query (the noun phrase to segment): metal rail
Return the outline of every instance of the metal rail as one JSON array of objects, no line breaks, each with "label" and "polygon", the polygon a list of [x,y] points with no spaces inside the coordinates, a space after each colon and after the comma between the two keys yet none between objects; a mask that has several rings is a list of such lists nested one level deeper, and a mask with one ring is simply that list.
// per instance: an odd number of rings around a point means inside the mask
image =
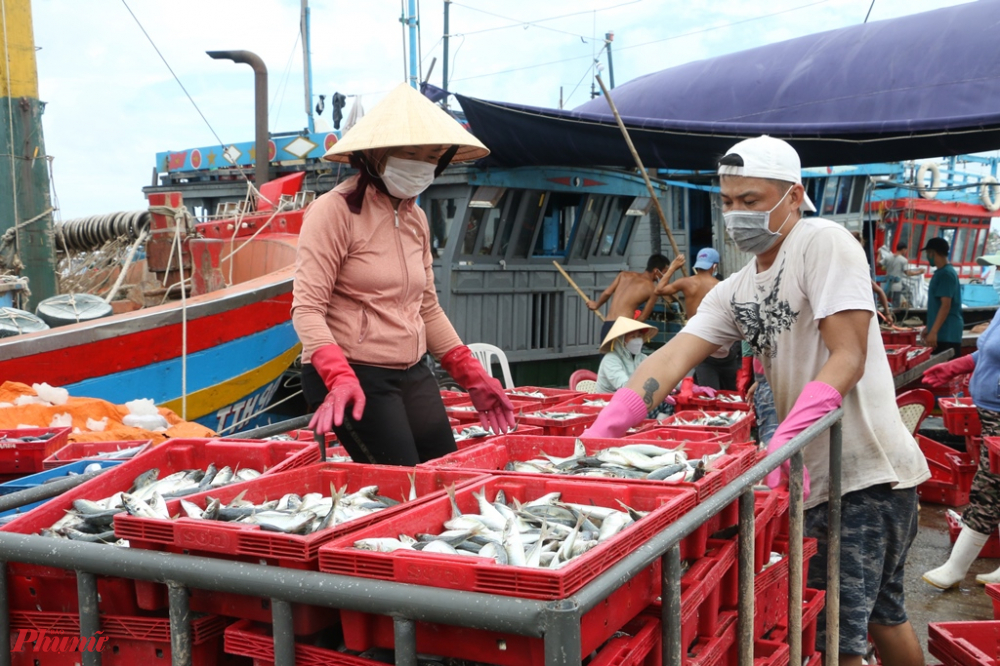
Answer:
[{"label": "metal rail", "polygon": [[[173,666],[191,665],[191,631],[187,601],[187,587],[271,598],[275,666],[295,666],[291,602],[388,615],[394,617],[397,665],[416,665],[416,620],[543,638],[546,666],[578,666],[581,661],[581,617],[659,558],[662,564],[662,659],[664,666],[680,666],[684,647],[680,640],[680,541],[733,501],[740,501],[739,540],[739,660],[740,666],[753,665],[753,486],[788,459],[792,460],[790,524],[789,641],[791,654],[801,656],[801,629],[802,595],[802,449],[829,428],[830,432],[829,571],[826,664],[838,665],[839,610],[841,409],[836,409],[615,564],[567,600],[545,601],[444,589],[200,557],[123,549],[95,544],[0,532],[0,630],[9,626],[6,562],[23,562],[77,571],[81,634],[89,636],[98,629],[96,574],[168,583]],[[0,666],[11,665],[10,631],[0,631]],[[84,653],[85,664],[100,664],[100,653]]]}]

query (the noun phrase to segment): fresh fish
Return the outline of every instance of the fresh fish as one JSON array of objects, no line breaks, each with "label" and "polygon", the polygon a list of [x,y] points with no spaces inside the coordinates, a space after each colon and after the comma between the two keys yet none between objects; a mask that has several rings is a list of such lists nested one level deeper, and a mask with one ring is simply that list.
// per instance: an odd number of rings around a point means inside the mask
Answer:
[{"label": "fresh fish", "polygon": [[396,550],[413,550],[412,544],[408,544],[399,539],[391,538],[367,538],[355,542],[354,546],[359,549],[387,553],[393,552]]},{"label": "fresh fish", "polygon": [[196,505],[186,500],[181,499],[180,505],[186,517],[200,519],[203,517],[203,510]]},{"label": "fresh fish", "polygon": [[212,482],[217,474],[217,470],[214,463],[210,463],[199,483],[198,488],[200,492],[207,490],[211,487]]},{"label": "fresh fish", "polygon": [[145,444],[142,445],[113,451],[101,452],[88,457],[98,459],[116,459],[116,460],[132,458],[144,448]]},{"label": "fresh fish", "polygon": [[143,500],[137,497],[127,494],[123,494],[123,502],[125,509],[130,515],[145,518],[160,518],[160,515],[156,512]]},{"label": "fresh fish", "polygon": [[233,480],[234,476],[234,472],[229,466],[225,466],[217,472],[210,484],[211,488],[216,488],[230,484]]},{"label": "fresh fish", "polygon": [[254,515],[251,520],[263,530],[295,534],[304,533],[311,524],[318,517],[314,512],[307,511],[291,514],[274,511],[265,511]]}]

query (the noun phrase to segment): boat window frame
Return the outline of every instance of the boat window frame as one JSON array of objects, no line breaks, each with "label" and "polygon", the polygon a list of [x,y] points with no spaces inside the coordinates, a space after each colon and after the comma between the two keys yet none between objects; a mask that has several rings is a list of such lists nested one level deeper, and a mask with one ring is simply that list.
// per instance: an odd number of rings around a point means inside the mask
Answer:
[{"label": "boat window frame", "polygon": [[497,206],[492,208],[487,208],[467,206],[465,218],[462,225],[462,230],[465,230],[472,215],[477,211],[484,211],[495,210],[499,211],[499,217],[493,243],[489,253],[483,254],[482,249],[485,239],[486,225],[481,223],[477,231],[471,254],[464,251],[465,243],[465,233],[460,234],[462,238],[461,246],[457,248],[456,254],[460,259],[476,261],[485,257],[494,257],[498,248],[497,241],[502,234],[505,218],[518,190],[508,189],[503,194]]},{"label": "boat window frame", "polygon": [[[524,263],[530,261],[536,237],[540,230],[540,221],[544,214],[550,192],[544,190],[530,189],[524,189],[520,204],[514,220],[514,224],[503,259],[507,263]],[[517,249],[528,213],[528,205],[535,200],[536,193],[541,200],[535,214],[535,223],[527,249],[523,255],[517,252]]]},{"label": "boat window frame", "polygon": [[[581,211],[588,198],[586,193],[568,193],[547,191],[541,214],[541,223],[536,230],[529,256],[530,259],[550,260],[557,258],[568,259],[582,216]],[[536,247],[541,234],[544,229],[545,216],[556,195],[575,196],[579,197],[579,202],[572,206],[559,206],[557,212],[560,218],[557,222],[560,226],[560,240],[564,247],[563,251],[555,254],[536,254]],[[568,209],[573,211],[573,221],[568,230],[568,234],[562,237],[565,230],[563,216]]]}]

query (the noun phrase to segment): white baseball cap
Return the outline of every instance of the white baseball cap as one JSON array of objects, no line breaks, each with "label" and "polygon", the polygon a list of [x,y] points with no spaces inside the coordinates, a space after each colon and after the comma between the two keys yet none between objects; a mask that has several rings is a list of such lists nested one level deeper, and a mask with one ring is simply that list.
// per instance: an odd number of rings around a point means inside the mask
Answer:
[{"label": "white baseball cap", "polygon": [[[802,184],[800,159],[794,148],[784,140],[763,135],[758,137],[744,140],[734,145],[726,152],[726,156],[735,155],[742,159],[742,165],[719,165],[718,176],[738,176],[754,178],[774,179],[798,184]],[[816,213],[816,207],[805,193],[799,210]]]}]

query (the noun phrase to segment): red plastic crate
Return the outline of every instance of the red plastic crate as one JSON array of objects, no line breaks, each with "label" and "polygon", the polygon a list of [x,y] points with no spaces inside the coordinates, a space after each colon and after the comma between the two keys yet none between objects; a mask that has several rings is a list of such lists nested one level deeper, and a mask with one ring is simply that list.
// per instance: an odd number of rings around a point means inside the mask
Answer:
[{"label": "red plastic crate", "polygon": [[720,615],[720,627],[715,635],[708,637],[700,637],[695,645],[691,647],[686,655],[682,655],[682,663],[686,666],[730,666],[739,662],[735,660],[737,645],[736,637],[737,627],[737,616],[735,612],[727,612]]},{"label": "red plastic crate", "polygon": [[671,427],[663,426],[661,421],[657,421],[637,430],[635,433],[626,435],[625,439],[658,440],[666,440],[680,442],[731,442],[732,438],[728,434],[711,432],[682,427]]},{"label": "red plastic crate", "polygon": [[[228,465],[234,468],[255,467],[266,475],[281,469],[283,463],[298,463],[308,455],[318,455],[318,447],[304,442],[284,441],[250,441],[215,439],[176,439],[169,440],[75,488],[73,492],[61,495],[0,527],[0,531],[33,534],[51,526],[71,508],[74,499],[101,500],[117,492],[130,490],[135,478],[150,468],[158,468],[162,478],[176,471],[198,467],[203,469],[213,462],[219,467]],[[59,612],[77,611],[76,575],[68,570],[10,561],[8,565],[8,579],[11,586],[10,603],[12,609]],[[130,615],[138,612],[134,580],[99,576],[100,611],[107,613]]]},{"label": "red plastic crate", "polygon": [[[462,424],[475,423],[480,423],[478,413],[467,394],[462,394],[461,397],[443,399],[447,415],[457,420]],[[508,397],[514,409],[515,417],[519,420],[523,414],[533,412],[543,408],[540,401],[527,398],[513,397]]]},{"label": "red plastic crate", "polygon": [[[151,440],[133,440],[127,441],[91,442],[82,443],[78,442],[68,444],[43,460],[43,466],[45,470],[53,469],[76,461],[93,458],[98,454],[107,453],[143,446],[143,449],[134,455],[139,455],[145,451],[151,443]],[[109,460],[122,459],[112,456],[103,456],[102,459]]]},{"label": "red plastic crate", "polygon": [[[456,440],[456,445],[459,450],[463,450],[495,439],[505,435],[488,434],[484,436],[470,438],[463,440]],[[518,424],[515,429],[514,433],[518,435],[533,436],[541,436],[543,433],[543,429],[537,426]],[[470,423],[458,424],[452,427],[453,432],[457,438],[461,431],[465,428],[474,425],[479,425],[478,422],[474,424]]]},{"label": "red plastic crate", "polygon": [[667,427],[689,429],[728,435],[733,442],[745,442],[750,441],[751,430],[753,423],[752,414],[748,412],[734,424],[727,426],[715,426],[685,425],[678,420],[690,420],[706,416],[713,416],[723,412],[709,411],[682,410],[667,418],[662,420],[662,425]]},{"label": "red plastic crate", "polygon": [[1000,474],[1000,437],[982,437],[982,444],[987,447],[990,464],[990,471],[996,474]]},{"label": "red plastic crate", "polygon": [[[997,530],[993,530],[989,536],[984,546],[980,552],[979,557],[986,558],[1000,558],[1000,537]],[[946,518],[948,525],[950,541],[954,544],[962,528],[960,523],[950,516],[946,514]]]},{"label": "red plastic crate", "polygon": [[[505,392],[510,398],[514,399],[529,400],[536,401],[547,408],[549,406],[559,404],[575,397],[582,395],[581,392],[565,389],[531,386],[520,386],[512,389],[506,389]],[[516,394],[519,392],[530,392],[543,394],[544,398]]]},{"label": "red plastic crate", "polygon": [[907,351],[910,345],[898,344],[886,344],[884,346],[890,369],[893,375],[899,375],[907,369]]},{"label": "red plastic crate", "polygon": [[754,666],[788,666],[790,661],[789,646],[785,643],[774,640],[754,640]]},{"label": "red plastic crate", "polygon": [[982,432],[978,412],[970,397],[950,397],[939,399],[938,404],[941,410],[945,426],[949,433],[961,436],[980,436]]},{"label": "red plastic crate", "polygon": [[884,344],[907,345],[915,345],[918,340],[919,331],[915,329],[894,329],[892,330],[882,330],[881,334]]},{"label": "red plastic crate", "polygon": [[968,504],[972,483],[977,467],[969,454],[960,452],[921,435],[917,434],[915,437],[920,448],[926,459],[931,472],[931,478],[918,486],[917,491],[920,498],[926,501],[956,507]]},{"label": "red plastic crate", "polygon": [[928,649],[930,653],[941,660],[943,664],[951,666],[995,666],[1000,663],[1000,621],[952,622],[930,623],[928,627]]},{"label": "red plastic crate", "polygon": [[[787,618],[789,579],[788,581],[789,561],[786,554],[780,561],[757,574],[754,581],[755,612],[754,621],[754,636],[763,636]],[[817,551],[817,540],[806,537],[803,541],[803,589],[808,572],[807,562]],[[736,590],[732,590],[723,601],[723,609],[736,609]],[[774,549],[787,554],[787,542],[781,543],[776,540]]]},{"label": "red plastic crate", "polygon": [[540,599],[562,599],[569,596],[647,539],[673,522],[696,504],[696,494],[688,488],[604,482],[537,475],[493,476],[481,484],[467,485],[455,492],[459,508],[464,511],[478,510],[473,493],[484,487],[490,500],[502,489],[508,500],[530,501],[551,492],[561,492],[563,501],[620,509],[620,501],[637,510],[651,512],[622,532],[557,570],[541,570],[501,565],[477,558],[406,551],[383,553],[358,550],[352,546],[358,539],[421,533],[440,533],[453,512],[448,497],[429,499],[419,505],[337,539],[320,549],[320,570],[325,572],[495,594]]},{"label": "red plastic crate", "polygon": [[991,598],[993,604],[994,614],[994,620],[1000,620],[1000,584],[987,584],[985,587],[986,594]]},{"label": "red plastic crate", "polygon": [[[10,430],[0,430],[0,474],[20,475],[31,474],[44,471],[44,459],[59,450],[67,444],[71,428],[23,428]],[[36,437],[54,432],[52,437],[44,441],[30,442],[8,441],[24,437]]]},{"label": "red plastic crate", "polygon": [[[802,634],[802,658],[818,656],[819,652],[816,645],[818,615],[825,606],[825,591],[803,588]],[[777,641],[787,641],[787,616],[785,621],[779,623],[776,629],[773,633],[772,638]]]},{"label": "red plastic crate", "polygon": [[[417,648],[419,652],[453,657],[502,666],[541,666],[545,663],[542,639],[503,633],[417,621],[416,626]],[[659,562],[642,571],[614,592],[603,602],[583,616],[581,620],[581,652],[586,655],[597,649],[636,616],[651,599],[659,582]],[[345,644],[349,649],[362,651],[373,647],[392,648],[394,644],[394,626],[393,617],[341,610],[341,618]],[[466,559],[462,556],[445,556]]]},{"label": "red plastic crate", "polygon": [[[335,463],[323,463],[290,472],[260,477],[249,482],[214,489],[183,498],[203,509],[209,498],[215,498],[226,504],[239,494],[247,501],[259,503],[294,492],[300,495],[313,491],[329,498],[331,489],[346,487],[349,494],[365,486],[377,485],[381,495],[398,500],[400,504],[307,536],[262,530],[255,524],[191,519],[184,516],[174,520],[143,518],[122,513],[115,516],[115,535],[129,540],[132,547],[158,549],[156,544],[175,547],[179,552],[195,551],[203,556],[242,556],[256,562],[263,559],[269,564],[297,568],[315,568],[319,548],[328,541],[410,508],[415,504],[444,496],[444,488],[454,485],[458,488],[487,479],[478,471]],[[167,500],[167,510],[171,516],[181,513],[180,499]],[[407,503],[411,487],[411,475],[415,480],[417,499]]]},{"label": "red plastic crate", "polygon": [[[169,619],[144,617],[101,615],[99,628],[108,639],[101,653],[102,664],[106,666],[134,666],[138,664],[167,663],[171,660]],[[226,622],[222,617],[209,615],[191,619],[192,665],[197,666],[215,666],[222,655],[222,637]],[[40,634],[43,630],[47,637],[76,637],[80,635],[79,617],[75,614],[13,611],[10,618],[11,633],[21,630],[32,630]],[[25,646],[21,652],[11,652],[12,663],[19,666],[56,666],[80,664],[80,652],[33,652],[33,646]]]},{"label": "red plastic crate", "polygon": [[915,346],[911,346],[907,349],[906,358],[906,369],[909,370],[926,361],[931,357],[933,350],[931,347]]},{"label": "red plastic crate", "polygon": [[578,393],[576,396],[560,402],[553,406],[547,407],[547,411],[573,412],[582,407],[602,409],[605,405],[590,405],[584,404],[590,401],[599,401],[610,402],[614,395],[613,393]]},{"label": "red plastic crate", "polygon": [[595,412],[591,413],[571,412],[576,415],[565,419],[548,418],[540,414],[545,411],[544,408],[538,411],[525,413],[518,418],[518,424],[538,426],[542,428],[544,435],[557,437],[566,436],[578,436],[596,420],[600,408],[596,408]]},{"label": "red plastic crate", "polygon": [[746,402],[738,391],[716,390],[714,398],[703,395],[693,395],[680,393],[675,396],[677,410],[704,410],[727,411],[752,411],[751,405]]}]

